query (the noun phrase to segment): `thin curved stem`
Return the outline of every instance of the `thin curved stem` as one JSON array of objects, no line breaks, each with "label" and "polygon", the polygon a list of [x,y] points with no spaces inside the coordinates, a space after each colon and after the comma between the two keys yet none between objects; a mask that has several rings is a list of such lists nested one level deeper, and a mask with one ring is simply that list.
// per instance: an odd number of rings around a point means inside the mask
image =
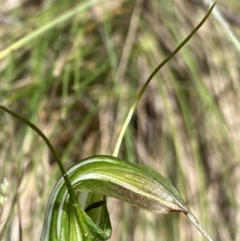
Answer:
[{"label": "thin curved stem", "polygon": [[23,117],[19,115],[13,111],[9,109],[4,106],[0,105],[0,109],[1,109],[17,119],[21,121],[34,130],[38,135],[42,137],[42,138],[45,142],[49,148],[52,153],[58,164],[64,179],[69,193],[71,199],[74,205],[78,205],[77,197],[76,196],[73,190],[73,188],[68,178],[67,174],[61,161],[59,157],[51,143],[41,130],[35,125]]},{"label": "thin curved stem", "polygon": [[207,13],[205,17],[202,20],[186,38],[185,40],[181,42],[175,50],[162,62],[158,65],[149,77],[143,86],[138,95],[136,100],[131,107],[126,118],[121,131],[118,138],[113,154],[114,157],[118,156],[119,151],[122,140],[127,128],[129,123],[136,108],[138,103],[140,100],[150,82],[157,73],[172,57],[176,55],[179,51],[192,37],[199,29],[204,23],[207,19],[212,11],[215,5],[215,3],[214,3]]}]

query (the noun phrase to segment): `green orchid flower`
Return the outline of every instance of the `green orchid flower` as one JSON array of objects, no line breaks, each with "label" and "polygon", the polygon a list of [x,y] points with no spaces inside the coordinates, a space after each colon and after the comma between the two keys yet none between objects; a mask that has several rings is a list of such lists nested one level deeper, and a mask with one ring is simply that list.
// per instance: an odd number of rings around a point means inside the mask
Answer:
[{"label": "green orchid flower", "polygon": [[[194,224],[204,235],[208,240],[212,240],[195,218],[177,191],[169,182],[169,181],[157,172],[144,165],[126,162],[111,156],[92,156],[81,161],[68,170],[67,174],[75,192],[87,191],[93,193],[101,194],[119,199],[127,202],[137,207],[157,213],[182,212],[189,217]],[[111,235],[111,228],[109,218],[104,200],[93,203],[92,208],[99,206],[105,210],[100,211],[92,220],[88,215],[79,205],[75,206],[71,204],[68,190],[63,177],[57,183],[54,188],[49,199],[45,218],[45,222],[42,234],[41,241],[69,240],[76,241],[82,240],[84,241],[107,240]],[[90,205],[88,209],[92,209]]]}]

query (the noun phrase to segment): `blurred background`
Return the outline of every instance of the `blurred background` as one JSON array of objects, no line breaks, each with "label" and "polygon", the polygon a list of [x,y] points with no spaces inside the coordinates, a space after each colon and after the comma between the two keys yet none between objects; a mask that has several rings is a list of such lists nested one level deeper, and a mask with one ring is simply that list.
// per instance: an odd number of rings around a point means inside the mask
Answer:
[{"label": "blurred background", "polygon": [[[4,56],[0,55],[0,104],[12,109],[37,125],[50,140],[67,168],[83,158],[97,154],[111,155],[125,117],[145,81],[159,63],[163,61],[203,18],[209,7],[201,0],[171,0],[167,1],[147,0],[96,1],[90,6],[91,1],[63,0],[0,0],[0,49],[4,50],[21,38],[28,36],[45,26],[49,27]],[[236,0],[223,1],[217,0],[217,9],[191,40],[154,78],[140,102],[123,140],[119,157],[126,161],[142,163],[156,170],[167,178],[177,189],[189,207],[215,241],[240,240],[240,161],[239,157],[240,139],[240,2]],[[40,137],[26,126],[0,110],[0,240],[39,240],[43,222],[44,212],[50,192],[60,176],[60,171],[48,148]],[[205,240],[198,231],[183,214],[175,213],[167,215],[159,215],[140,210],[128,204],[109,198],[108,205],[113,227],[112,241],[168,241]],[[59,21],[59,16],[66,16],[70,12],[77,11],[72,17]]]}]

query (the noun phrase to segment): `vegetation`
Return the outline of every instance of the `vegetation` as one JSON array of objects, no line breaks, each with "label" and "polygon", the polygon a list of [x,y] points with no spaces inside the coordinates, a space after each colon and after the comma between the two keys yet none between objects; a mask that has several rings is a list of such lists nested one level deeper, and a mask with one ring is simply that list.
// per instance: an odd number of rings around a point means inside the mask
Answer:
[{"label": "vegetation", "polygon": [[[11,108],[37,125],[51,141],[64,164],[65,168],[77,163],[80,159],[97,154],[111,155],[113,151],[125,117],[140,89],[157,65],[165,59],[198,23],[206,11],[186,1],[169,1],[164,4],[154,1],[94,1],[50,1],[44,0],[38,5],[24,4],[11,10],[1,34],[1,51],[0,103]],[[177,189],[189,207],[207,229],[214,240],[239,240],[239,173],[239,156],[238,152],[239,138],[238,122],[239,108],[239,68],[238,63],[239,55],[237,33],[232,38],[213,15],[192,39],[154,78],[142,98],[124,137],[119,156],[125,160],[145,164],[165,176]],[[55,160],[43,142],[33,131],[1,112],[0,154],[1,210],[1,240],[32,240],[40,237],[47,200],[54,185],[61,175]],[[114,199],[107,199],[113,229],[112,240],[205,240],[184,216],[178,214],[158,215],[143,211]],[[24,36],[29,36],[23,42],[19,41],[13,48],[7,48]]]}]

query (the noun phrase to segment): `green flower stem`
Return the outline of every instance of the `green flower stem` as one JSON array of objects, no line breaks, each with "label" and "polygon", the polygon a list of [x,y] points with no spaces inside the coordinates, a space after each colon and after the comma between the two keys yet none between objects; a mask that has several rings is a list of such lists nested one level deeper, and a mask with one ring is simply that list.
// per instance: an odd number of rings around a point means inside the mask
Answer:
[{"label": "green flower stem", "polygon": [[158,65],[149,77],[143,86],[138,95],[136,100],[131,107],[125,120],[121,131],[118,138],[113,154],[114,157],[118,156],[119,151],[122,140],[127,128],[129,123],[136,108],[138,103],[140,100],[150,82],[157,73],[166,63],[170,61],[170,59],[174,57],[179,51],[193,36],[199,29],[204,23],[208,18],[212,11],[215,5],[215,3],[214,3],[209,10],[205,16],[202,20],[186,38],[185,40],[181,42],[175,50],[162,62]]}]

